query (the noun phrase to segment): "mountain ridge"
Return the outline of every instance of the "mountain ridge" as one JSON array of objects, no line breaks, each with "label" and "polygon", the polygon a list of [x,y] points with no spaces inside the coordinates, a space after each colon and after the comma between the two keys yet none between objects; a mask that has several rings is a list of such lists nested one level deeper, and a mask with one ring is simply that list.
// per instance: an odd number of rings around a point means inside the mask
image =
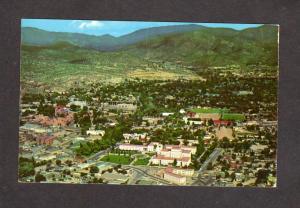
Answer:
[{"label": "mountain ridge", "polygon": [[89,48],[106,51],[115,50],[122,48],[127,46],[153,37],[184,32],[205,28],[204,26],[193,24],[187,25],[164,26],[148,28],[137,30],[131,33],[122,36],[116,37],[109,34],[99,35],[99,36],[80,33],[58,32],[53,32],[31,27],[25,27],[21,28],[21,40],[22,44],[31,45],[35,45],[39,46],[48,45],[58,42],[65,41],[81,47]]}]

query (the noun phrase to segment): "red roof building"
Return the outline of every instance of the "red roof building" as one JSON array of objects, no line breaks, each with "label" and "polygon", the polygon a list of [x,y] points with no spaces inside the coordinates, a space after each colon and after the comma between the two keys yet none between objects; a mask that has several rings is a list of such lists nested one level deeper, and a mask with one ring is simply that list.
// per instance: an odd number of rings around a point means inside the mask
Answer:
[{"label": "red roof building", "polygon": [[220,125],[227,126],[231,125],[231,121],[223,120],[214,120],[213,119],[214,125],[219,125],[222,126]]}]

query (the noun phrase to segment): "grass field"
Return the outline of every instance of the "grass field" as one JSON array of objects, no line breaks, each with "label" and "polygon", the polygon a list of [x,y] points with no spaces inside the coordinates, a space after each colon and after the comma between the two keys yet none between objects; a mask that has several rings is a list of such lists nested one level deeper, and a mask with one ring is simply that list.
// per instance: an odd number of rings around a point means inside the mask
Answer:
[{"label": "grass field", "polygon": [[137,161],[135,161],[133,165],[147,165],[149,162],[150,158],[142,158],[138,159]]},{"label": "grass field", "polygon": [[245,116],[243,114],[231,113],[226,113],[222,114],[222,119],[224,120],[228,120],[241,121],[245,120]]},{"label": "grass field", "polygon": [[131,163],[132,161],[132,160],[129,156],[119,155],[110,154],[105,156],[100,160],[102,161],[114,163],[125,165],[127,165]]},{"label": "grass field", "polygon": [[215,114],[225,113],[229,111],[228,109],[214,108],[195,108],[191,109],[192,112],[199,113],[217,113]]}]

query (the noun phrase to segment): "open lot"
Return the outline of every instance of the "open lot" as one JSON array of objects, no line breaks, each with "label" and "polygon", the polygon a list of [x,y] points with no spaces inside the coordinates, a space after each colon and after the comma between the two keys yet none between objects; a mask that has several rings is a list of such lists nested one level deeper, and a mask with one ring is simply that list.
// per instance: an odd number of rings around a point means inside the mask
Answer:
[{"label": "open lot", "polygon": [[243,114],[231,113],[223,113],[222,115],[222,119],[225,120],[241,121],[245,120],[245,116]]},{"label": "open lot", "polygon": [[130,164],[131,161],[132,163],[132,159],[128,156],[122,155],[108,154],[110,155],[105,155],[102,159],[101,157],[101,161],[109,162],[114,163],[126,165]]},{"label": "open lot", "polygon": [[133,165],[147,165],[149,163],[149,159],[151,158],[141,158],[137,160],[136,160]]}]

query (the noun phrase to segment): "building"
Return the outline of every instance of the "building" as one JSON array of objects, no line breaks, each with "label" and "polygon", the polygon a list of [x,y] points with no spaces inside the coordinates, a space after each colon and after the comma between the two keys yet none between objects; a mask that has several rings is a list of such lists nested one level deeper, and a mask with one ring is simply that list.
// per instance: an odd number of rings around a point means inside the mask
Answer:
[{"label": "building", "polygon": [[87,130],[86,133],[87,135],[100,136],[98,135],[103,136],[105,135],[105,131],[101,130]]},{"label": "building", "polygon": [[214,125],[217,126],[227,126],[231,125],[231,121],[223,120],[213,120]]},{"label": "building", "polygon": [[148,138],[146,133],[142,133],[142,134],[135,133],[131,134],[126,133],[124,134],[123,135],[124,139],[125,137],[125,142],[128,143],[130,143],[131,140],[136,140],[143,141],[145,142],[149,140],[149,138]]},{"label": "building", "polygon": [[187,177],[176,174],[172,173],[174,172],[165,171],[163,175],[163,178],[168,181],[175,184],[182,185],[186,185],[186,178]]},{"label": "building", "polygon": [[156,117],[144,116],[142,119],[142,120],[147,122],[151,125],[155,125],[162,121],[164,118],[162,117]]},{"label": "building", "polygon": [[191,151],[189,150],[184,150],[179,147],[175,148],[169,149],[163,149],[158,153],[161,155],[167,157],[175,158],[177,159],[187,157],[191,157]]},{"label": "building", "polygon": [[71,105],[80,106],[81,110],[82,108],[87,106],[87,102],[85,101],[79,101],[74,99],[70,99],[72,100],[67,104],[67,107],[71,107]]},{"label": "building", "polygon": [[197,147],[195,146],[191,146],[177,145],[165,145],[165,148],[168,149],[177,149],[179,148],[183,150],[190,150],[191,152],[191,154],[195,154],[197,150]]},{"label": "building", "polygon": [[167,165],[177,163],[174,165],[182,167],[185,166],[188,167],[191,163],[191,156],[196,153],[197,149],[195,146],[172,145],[171,145],[165,145],[165,147],[156,153],[158,154],[154,156],[150,160],[152,164],[159,165]]},{"label": "building", "polygon": [[150,160],[151,163],[155,165],[162,165],[166,166],[174,163],[175,160],[176,162],[176,166],[185,167],[189,166],[191,163],[191,158],[189,157],[176,158],[168,157],[161,155],[154,155]]},{"label": "building", "polygon": [[179,168],[173,168],[172,171],[173,173],[185,176],[189,176],[190,177],[194,175],[194,169]]},{"label": "building", "polygon": [[73,113],[70,113],[64,117],[59,117],[51,118],[47,116],[39,115],[35,116],[35,117],[32,121],[33,123],[37,123],[46,126],[66,126],[72,123],[73,121]]},{"label": "building", "polygon": [[150,160],[151,163],[155,165],[162,165],[166,166],[171,164],[174,163],[174,158],[162,156],[163,155],[156,155],[158,156],[153,156]]},{"label": "building", "polygon": [[120,144],[119,147],[120,150],[139,151],[142,152],[157,152],[161,151],[161,150],[163,147],[163,145],[157,142],[152,142],[148,145],[143,145],[127,144]]},{"label": "building", "polygon": [[163,112],[162,115],[163,117],[167,117],[171,115],[174,115],[174,113],[167,112]]},{"label": "building", "polygon": [[113,101],[109,101],[111,102],[102,103],[101,106],[104,110],[113,110],[130,111],[136,111],[137,107],[137,105],[135,103],[131,102],[123,102]]},{"label": "building", "polygon": [[186,140],[188,146],[196,145],[200,143],[199,142],[198,140],[190,140],[178,139],[176,140],[180,142],[180,145],[183,145]]},{"label": "building", "polygon": [[120,144],[119,147],[120,150],[134,151],[138,151],[142,152],[147,151],[147,146],[142,145],[126,144]]},{"label": "building", "polygon": [[193,125],[201,125],[205,122],[203,121],[199,118],[195,118],[183,117],[183,119],[186,124]]},{"label": "building", "polygon": [[55,107],[55,116],[59,117],[63,117],[67,115],[68,115],[69,111],[68,108],[67,108],[63,106],[58,105],[58,106]]},{"label": "building", "polygon": [[147,147],[148,152],[160,152],[161,150],[162,148],[163,150],[163,145],[157,142],[151,142]]},{"label": "building", "polygon": [[36,138],[36,142],[39,144],[51,145],[56,137],[55,136],[51,136],[45,135],[47,136],[41,136]]}]

